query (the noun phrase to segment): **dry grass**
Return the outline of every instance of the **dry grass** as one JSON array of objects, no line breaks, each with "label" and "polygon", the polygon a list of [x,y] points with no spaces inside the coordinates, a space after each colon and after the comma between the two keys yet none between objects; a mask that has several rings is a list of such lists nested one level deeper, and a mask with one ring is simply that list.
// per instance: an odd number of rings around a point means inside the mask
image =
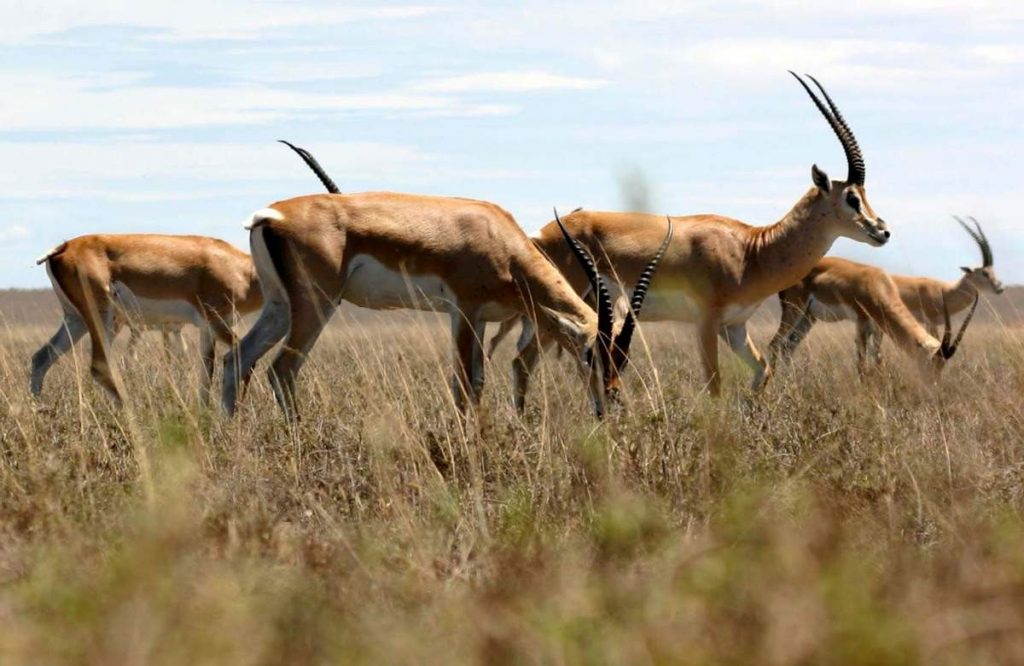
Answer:
[{"label": "dry grass", "polygon": [[[256,384],[233,422],[198,404],[197,360],[163,357],[158,342],[123,373],[130,405],[117,414],[80,369],[87,344],[52,370],[39,406],[27,394],[27,358],[52,330],[17,316],[0,324],[0,658],[2,664],[445,662],[610,663],[1024,663],[1024,471],[1022,390],[1024,351],[1021,329],[983,322],[969,332],[965,348],[938,387],[923,386],[887,345],[887,369],[865,383],[855,377],[850,329],[817,330],[791,367],[754,401],[737,387],[749,378],[730,358],[725,364],[732,393],[716,403],[701,395],[691,331],[686,327],[647,326],[658,373],[642,358],[630,380],[631,411],[598,425],[588,414],[583,391],[564,361],[547,358],[523,421],[509,410],[509,348],[492,364],[478,433],[459,430],[447,392],[446,328],[427,316],[334,325],[316,349],[301,382],[305,418],[297,428],[285,427],[262,380]],[[763,344],[771,331],[765,324],[754,335]]]}]

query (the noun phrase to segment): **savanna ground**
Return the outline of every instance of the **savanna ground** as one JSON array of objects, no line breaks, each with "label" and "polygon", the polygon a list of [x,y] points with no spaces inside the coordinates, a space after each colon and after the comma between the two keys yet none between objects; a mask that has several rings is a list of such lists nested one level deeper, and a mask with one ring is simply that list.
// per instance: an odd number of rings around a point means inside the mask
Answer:
[{"label": "savanna ground", "polygon": [[[567,359],[545,358],[524,420],[509,409],[511,343],[491,363],[479,433],[459,429],[446,388],[449,369],[446,327],[428,316],[339,317],[316,347],[302,378],[303,421],[286,427],[260,374],[233,421],[198,403],[197,358],[163,354],[159,337],[150,333],[137,361],[122,367],[128,408],[115,413],[82,367],[87,342],[53,368],[38,404],[28,396],[27,361],[58,320],[48,295],[8,293],[0,299],[0,664],[458,663],[876,663],[1018,664],[1024,662],[1024,408],[1024,334],[1013,309],[979,318],[939,385],[924,385],[888,343],[885,368],[865,382],[856,377],[850,327],[822,325],[761,397],[748,399],[746,371],[723,352],[728,395],[716,402],[702,395],[691,328],[650,324],[629,383],[630,413],[595,422]],[[765,314],[753,332],[764,347],[774,326]]]}]

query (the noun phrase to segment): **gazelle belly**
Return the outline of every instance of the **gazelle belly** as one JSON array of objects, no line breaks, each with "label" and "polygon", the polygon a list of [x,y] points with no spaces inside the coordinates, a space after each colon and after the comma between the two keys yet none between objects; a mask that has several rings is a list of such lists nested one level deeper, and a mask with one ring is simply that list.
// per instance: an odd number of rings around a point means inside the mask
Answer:
[{"label": "gazelle belly", "polygon": [[133,292],[123,283],[115,282],[111,287],[112,294],[115,302],[131,320],[145,326],[157,328],[180,326],[182,324],[194,324],[198,326],[204,321],[200,312],[191,304],[184,300],[170,299],[155,299],[140,297]]},{"label": "gazelle belly", "polygon": [[448,310],[454,299],[454,295],[443,280],[433,275],[412,275],[393,270],[370,255],[361,255],[354,256],[349,262],[342,294],[343,299],[359,306],[375,309],[393,309],[404,308],[426,310]]},{"label": "gazelle belly", "polygon": [[668,321],[697,322],[702,319],[703,313],[699,305],[684,292],[680,290],[658,290],[652,289],[648,293],[640,315],[640,321]]}]

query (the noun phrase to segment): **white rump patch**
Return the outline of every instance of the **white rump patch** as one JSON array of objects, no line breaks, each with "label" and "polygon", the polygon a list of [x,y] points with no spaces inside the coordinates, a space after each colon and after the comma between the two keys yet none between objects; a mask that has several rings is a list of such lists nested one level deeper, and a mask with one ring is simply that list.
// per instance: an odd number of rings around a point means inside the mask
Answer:
[{"label": "white rump patch", "polygon": [[251,230],[256,227],[267,222],[274,221],[283,221],[284,217],[282,213],[272,208],[264,208],[253,213],[245,227],[246,230]]}]

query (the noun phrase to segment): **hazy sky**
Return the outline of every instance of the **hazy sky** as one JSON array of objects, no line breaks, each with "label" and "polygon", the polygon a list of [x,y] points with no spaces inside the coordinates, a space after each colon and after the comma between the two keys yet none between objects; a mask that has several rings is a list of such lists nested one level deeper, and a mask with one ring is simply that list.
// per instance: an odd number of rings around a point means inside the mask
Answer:
[{"label": "hazy sky", "polygon": [[979,217],[993,241],[997,267],[1006,282],[1024,282],[1024,237],[1016,210],[1024,156],[1024,3],[938,0],[827,2],[705,2],[553,3],[363,4],[177,0],[169,3],[73,0],[0,3],[0,286],[47,286],[48,280],[32,259],[63,239],[90,232],[164,232],[215,235],[246,248],[243,221],[250,212],[276,200],[320,190],[320,185],[295,156],[273,140],[285,137],[313,151],[344,191],[382,189],[485,198],[504,205],[528,232],[549,221],[551,208],[621,209],[626,203],[619,182],[638,171],[646,177],[656,213],[718,212],[760,225],[778,220],[809,186],[812,162],[840,179],[846,173],[842,149],[787,69],[813,73],[827,86],[860,139],[867,163],[867,192],[874,209],[890,223],[894,239],[882,250],[840,240],[832,253],[880,264],[892,270],[954,278],[959,265],[979,262],[978,250],[950,218],[953,213]]}]

